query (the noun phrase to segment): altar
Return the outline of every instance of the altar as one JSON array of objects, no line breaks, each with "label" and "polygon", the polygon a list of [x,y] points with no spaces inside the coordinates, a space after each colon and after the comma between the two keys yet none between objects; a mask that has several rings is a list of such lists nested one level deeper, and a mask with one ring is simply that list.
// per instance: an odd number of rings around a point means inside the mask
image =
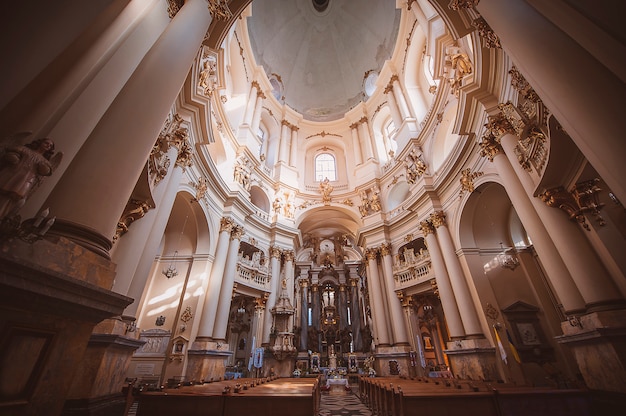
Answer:
[{"label": "altar", "polygon": [[348,379],[342,378],[328,378],[326,381],[326,386],[328,390],[334,386],[340,386],[346,388],[350,387],[349,386]]}]

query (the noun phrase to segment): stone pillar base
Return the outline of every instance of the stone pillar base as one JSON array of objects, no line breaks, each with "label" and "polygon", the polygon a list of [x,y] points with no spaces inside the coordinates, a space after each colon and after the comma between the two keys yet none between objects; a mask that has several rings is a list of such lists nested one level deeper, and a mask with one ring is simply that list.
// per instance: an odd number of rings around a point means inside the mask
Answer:
[{"label": "stone pillar base", "polygon": [[496,352],[494,347],[491,347],[488,340],[484,339],[469,339],[457,341],[452,341],[447,344],[448,349],[444,352],[448,357],[453,374],[458,378],[480,380],[496,380],[500,378],[497,368],[496,361]]},{"label": "stone pillar base", "polygon": [[68,398],[64,406],[62,415],[98,415],[113,414],[125,400],[122,393],[129,364],[135,350],[143,345],[145,341],[139,341],[136,337],[134,332],[127,333],[130,324],[117,319],[109,319],[102,322],[95,327],[90,339],[83,359],[75,374]]},{"label": "stone pillar base", "polygon": [[410,377],[410,367],[411,363],[409,353],[411,349],[409,345],[404,346],[377,346],[376,351],[374,355],[375,359],[375,368],[377,375],[382,377],[397,376]]},{"label": "stone pillar base", "polygon": [[229,344],[224,344],[213,341],[195,341],[187,352],[187,359],[186,380],[191,381],[205,381],[223,379],[225,375],[226,367],[226,360],[234,353],[227,350]]},{"label": "stone pillar base", "polygon": [[562,323],[563,336],[557,337],[557,341],[568,346],[573,353],[583,378],[587,386],[593,390],[609,391],[622,393],[626,393],[626,310],[596,312],[581,316],[575,319]]},{"label": "stone pillar base", "polygon": [[113,263],[65,239],[56,237],[55,241],[41,240],[28,243],[17,238],[3,240],[0,235],[0,338],[2,342],[0,353],[0,383],[3,387],[3,399],[2,414],[37,415],[56,415],[60,414],[76,373],[86,365],[83,359],[94,327],[103,320],[121,314],[132,299],[110,291],[115,272]]}]

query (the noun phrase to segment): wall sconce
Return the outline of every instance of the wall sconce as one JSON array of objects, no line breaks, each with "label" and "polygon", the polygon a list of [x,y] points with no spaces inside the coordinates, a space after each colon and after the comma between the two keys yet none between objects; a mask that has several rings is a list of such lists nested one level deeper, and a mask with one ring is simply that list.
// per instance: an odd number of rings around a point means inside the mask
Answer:
[{"label": "wall sconce", "polygon": [[501,247],[504,250],[496,256],[498,263],[500,267],[509,269],[513,271],[519,266],[519,261],[517,257],[514,253],[517,251],[513,248],[504,249],[502,243],[500,243]]},{"label": "wall sconce", "polygon": [[582,329],[583,327],[582,323],[579,318],[580,317],[573,315],[567,316],[568,323],[573,327],[577,327]]}]

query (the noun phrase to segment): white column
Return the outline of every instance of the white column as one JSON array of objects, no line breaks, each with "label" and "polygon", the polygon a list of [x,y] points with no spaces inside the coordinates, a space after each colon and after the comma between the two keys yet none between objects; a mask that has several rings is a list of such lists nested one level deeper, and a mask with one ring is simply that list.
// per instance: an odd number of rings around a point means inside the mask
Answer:
[{"label": "white column", "polygon": [[402,116],[395,97],[392,84],[388,84],[384,91],[387,96],[387,102],[389,106],[391,114],[392,119],[396,128],[398,129],[402,126],[403,120]]},{"label": "white column", "polygon": [[256,136],[259,129],[262,109],[263,107],[263,101],[266,97],[260,90],[257,94],[255,106],[251,123],[251,132]]},{"label": "white column", "polygon": [[[293,260],[294,260],[294,252],[291,250],[285,250],[284,253],[284,277],[287,283],[287,291],[291,304],[295,306],[294,291],[294,276],[295,272]],[[291,314],[289,321],[288,330],[292,330],[294,326],[294,322],[295,316]]]},{"label": "white column", "polygon": [[378,271],[377,258],[377,251],[374,249],[367,249],[366,253],[366,257],[368,261],[367,265],[368,287],[370,295],[370,306],[372,310],[372,317],[375,327],[375,345],[390,345],[390,341],[385,317],[386,313],[384,306],[383,296],[381,292],[381,283]]},{"label": "white column", "polygon": [[[172,207],[182,174],[182,168],[175,169],[175,163],[171,163],[170,168],[164,179],[152,190],[152,198],[157,209],[151,209],[141,218],[133,222],[126,233],[121,236],[115,243],[111,251],[112,260],[116,265],[116,276],[112,290],[118,293],[128,295],[131,282],[135,279],[137,266],[142,261],[144,254],[149,257],[150,265],[152,265]],[[176,159],[178,151],[173,145],[167,152],[167,157],[171,160]],[[152,238],[155,231],[160,232],[155,242]],[[148,275],[143,276],[144,287]],[[163,199],[167,199],[168,204],[163,205]],[[155,230],[155,225],[158,221],[160,226]],[[139,303],[139,299],[135,298],[134,304]],[[147,251],[148,246],[154,250]]]},{"label": "white column", "polygon": [[[575,295],[576,306],[579,311],[582,306],[582,299],[588,307],[594,304],[602,305],[621,298],[620,293],[611,278],[607,270],[602,264],[589,241],[584,235],[578,224],[568,219],[565,213],[560,210],[545,205],[539,198],[531,197],[534,187],[531,178],[518,162],[514,150],[518,140],[516,136],[506,133],[500,140],[503,148],[508,159],[498,163],[510,165],[520,184],[519,192],[523,192],[535,210],[552,240],[556,249],[569,273],[565,275],[567,280],[561,286],[567,285],[566,288]],[[550,280],[563,280],[564,273],[553,276]],[[571,288],[573,278],[576,287]],[[531,235],[531,240],[535,243],[534,236]],[[568,307],[572,300],[568,298]],[[565,312],[572,309],[565,308]],[[542,263],[544,257],[540,256]]]},{"label": "white column", "polygon": [[355,162],[355,166],[362,164],[363,160],[361,152],[362,152],[359,139],[358,128],[358,123],[355,123],[350,126],[354,154]]},{"label": "white column", "polygon": [[285,120],[283,120],[281,124],[281,132],[279,146],[279,153],[278,162],[288,162],[288,152],[287,148],[288,144],[288,140],[290,140],[290,127],[291,127],[290,123]]},{"label": "white column", "polygon": [[244,114],[242,125],[246,125],[251,126],[254,115],[257,102],[257,98],[259,85],[255,80],[251,84],[248,100],[246,104],[246,108]]},{"label": "white column", "polygon": [[[152,149],[156,138],[187,75],[211,20],[205,0],[188,0],[183,6],[136,69],[69,166],[44,205],[58,217],[52,234],[61,234],[105,257],[109,256],[110,238],[114,234],[119,216],[123,210]],[[137,109],[141,109],[141,123],[136,120]]]},{"label": "white column", "polygon": [[262,340],[263,344],[269,344],[270,340],[270,333],[272,328],[273,316],[271,313],[271,309],[275,306],[279,285],[280,275],[280,261],[282,252],[279,247],[273,246],[270,249],[270,263],[271,273],[270,292],[267,303],[268,310],[266,311],[264,325]]},{"label": "white column", "polygon": [[401,119],[412,118],[412,116],[405,97],[397,75],[393,75],[391,80],[394,96],[396,100],[399,109],[402,117]]},{"label": "white column", "polygon": [[395,282],[393,274],[393,262],[391,252],[391,244],[381,244],[381,255],[383,263],[383,273],[387,289],[387,297],[391,315],[391,327],[393,335],[394,345],[402,344],[407,345],[409,344],[406,328],[404,324],[403,314],[401,302],[395,291]]},{"label": "white column", "polygon": [[446,267],[449,273],[451,285],[458,305],[466,336],[470,336],[483,335],[482,330],[466,280],[457,257],[453,242],[446,224],[445,215],[443,211],[438,211],[430,215],[431,221],[437,230],[437,239],[441,245],[441,249]]},{"label": "white column", "polygon": [[[581,151],[621,201],[626,201],[626,147],[623,142],[626,129],[626,118],[621,110],[626,92],[626,84],[591,54],[584,45],[577,43],[574,38],[551,22],[525,0],[514,0],[503,2],[499,0],[481,0],[475,7],[498,36],[504,50],[522,74],[563,126]],[[588,34],[581,34],[581,38],[589,39]],[[624,68],[620,60],[619,67]]]},{"label": "white column", "polygon": [[369,132],[369,129],[366,117],[363,117],[359,122],[360,137],[364,154],[363,160],[365,161],[371,158],[374,158],[374,154],[372,146],[371,136]]},{"label": "white column", "polygon": [[[141,221],[133,225],[142,225],[150,230],[149,235],[143,240],[145,244],[141,255],[131,276],[132,280],[126,294],[126,295],[136,300],[132,304],[127,307],[124,313],[130,316],[134,316],[138,310],[142,296],[146,290],[146,282],[148,278],[164,232],[180,185],[180,180],[183,174],[183,170],[181,166],[176,166],[167,185],[167,189],[164,196],[157,205],[156,213],[156,217],[152,223],[141,224]],[[118,284],[118,279],[122,280],[119,283],[121,291],[124,284],[124,276],[121,272],[123,266],[130,267],[132,260],[126,258],[126,261],[118,263],[116,279],[113,289],[115,292]],[[136,241],[134,236],[131,242],[129,238],[129,245]],[[120,254],[127,251],[120,249]]]},{"label": "white column", "polygon": [[230,236],[230,241],[226,261],[226,265],[222,279],[218,304],[213,333],[213,340],[226,340],[226,336],[233,289],[237,265],[239,247],[241,238],[244,232],[243,227],[239,226],[234,226]]},{"label": "white column", "polygon": [[439,294],[446,320],[449,334],[452,339],[461,339],[465,337],[465,332],[458,306],[452,287],[442,254],[435,233],[435,229],[430,221],[421,221],[420,228],[425,237],[436,281]]},{"label": "white column", "polygon": [[212,268],[207,292],[205,296],[203,311],[200,321],[198,333],[198,337],[211,337],[214,331],[214,327],[220,293],[221,281],[224,273],[229,245],[230,234],[235,225],[231,218],[222,218],[220,225],[220,233],[218,239],[215,257]]},{"label": "white column", "polygon": [[297,149],[298,131],[298,127],[292,125],[291,130],[290,151],[289,166],[293,166],[293,167],[297,166]]},{"label": "white column", "polygon": [[546,271],[547,277],[551,282],[556,294],[563,306],[565,311],[580,311],[585,309],[585,301],[575,284],[569,271],[570,269],[564,261],[550,235],[545,228],[543,223],[522,185],[518,177],[494,136],[489,134],[483,137],[481,144],[483,154],[492,160],[511,202],[530,237],[541,261]]}]

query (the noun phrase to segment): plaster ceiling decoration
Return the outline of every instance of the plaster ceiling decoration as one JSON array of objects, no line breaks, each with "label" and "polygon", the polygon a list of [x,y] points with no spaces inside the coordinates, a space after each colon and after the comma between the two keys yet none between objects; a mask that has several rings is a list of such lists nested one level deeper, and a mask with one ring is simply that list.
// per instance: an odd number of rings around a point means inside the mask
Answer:
[{"label": "plaster ceiling decoration", "polygon": [[370,96],[364,90],[366,75],[380,71],[385,61],[391,58],[398,33],[401,11],[395,8],[397,2],[388,0],[253,0],[252,5],[252,15],[247,21],[250,40],[256,63],[263,67],[268,77],[272,74],[280,76],[283,86],[282,97],[285,103],[310,121],[332,121],[342,118],[346,112]]}]

